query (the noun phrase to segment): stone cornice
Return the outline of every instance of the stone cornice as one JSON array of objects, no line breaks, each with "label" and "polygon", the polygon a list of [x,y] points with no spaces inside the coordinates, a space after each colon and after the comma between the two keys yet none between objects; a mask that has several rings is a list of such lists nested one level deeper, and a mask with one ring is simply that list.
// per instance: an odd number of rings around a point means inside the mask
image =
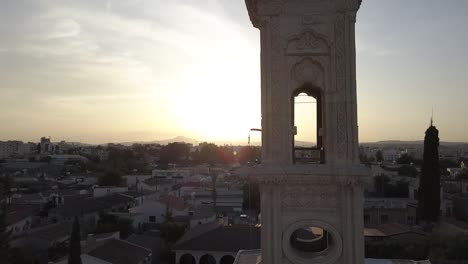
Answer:
[{"label": "stone cornice", "polygon": [[246,5],[248,12],[249,17],[253,25],[253,26],[258,28],[259,24],[258,23],[256,6],[257,4],[257,0],[245,0]]},{"label": "stone cornice", "polygon": [[370,171],[366,167],[358,165],[338,168],[335,167],[319,165],[315,166],[296,166],[272,166],[253,168],[249,174],[258,180],[262,185],[281,185],[285,184],[292,185],[306,185],[310,184],[319,185],[337,185],[354,187],[358,185],[362,186],[366,184],[369,179]]}]

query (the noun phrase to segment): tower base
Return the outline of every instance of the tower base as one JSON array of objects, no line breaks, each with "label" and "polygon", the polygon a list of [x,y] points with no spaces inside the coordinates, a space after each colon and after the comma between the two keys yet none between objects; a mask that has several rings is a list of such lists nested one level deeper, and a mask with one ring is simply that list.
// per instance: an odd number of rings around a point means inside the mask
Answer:
[{"label": "tower base", "polygon": [[300,264],[319,263],[336,264],[340,263],[353,264],[364,264],[363,207],[363,189],[366,183],[369,172],[367,168],[359,165],[344,167],[314,164],[310,165],[275,166],[260,166],[252,173],[259,181],[261,194],[262,254],[262,263],[275,264]]}]

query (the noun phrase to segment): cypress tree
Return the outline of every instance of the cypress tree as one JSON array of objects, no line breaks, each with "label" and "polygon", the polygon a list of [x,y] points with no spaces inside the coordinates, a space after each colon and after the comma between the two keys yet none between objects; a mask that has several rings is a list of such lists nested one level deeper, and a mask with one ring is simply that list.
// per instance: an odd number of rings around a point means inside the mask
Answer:
[{"label": "cypress tree", "polygon": [[439,132],[433,124],[431,119],[431,126],[425,131],[424,147],[422,171],[420,179],[420,185],[418,193],[418,219],[421,220],[431,222],[437,222],[440,210],[440,178],[439,157],[439,153],[438,149],[439,145]]},{"label": "cypress tree", "polygon": [[81,249],[80,240],[81,242],[80,229],[79,224],[78,217],[75,217],[73,224],[72,233],[71,232],[70,242],[69,255],[68,260],[68,264],[82,264],[81,257]]},{"label": "cypress tree", "polygon": [[6,230],[6,220],[5,222],[6,214],[6,207],[2,203],[0,211],[0,259],[6,264],[11,263],[11,253],[9,244],[10,240],[11,231]]}]

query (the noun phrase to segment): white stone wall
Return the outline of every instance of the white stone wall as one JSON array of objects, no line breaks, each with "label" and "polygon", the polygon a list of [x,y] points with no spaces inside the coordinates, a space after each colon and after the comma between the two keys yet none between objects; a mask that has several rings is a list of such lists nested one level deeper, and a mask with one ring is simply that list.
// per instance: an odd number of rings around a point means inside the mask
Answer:
[{"label": "white stone wall", "polygon": [[192,255],[195,259],[196,264],[200,264],[200,259],[205,255],[209,255],[213,256],[216,261],[216,264],[220,264],[221,258],[224,256],[228,255],[233,257],[234,259],[236,256],[237,252],[227,252],[207,251],[192,251],[188,250],[186,251],[182,251],[176,250],[176,264],[180,264],[180,260],[181,258],[184,254],[188,254]]},{"label": "white stone wall", "polygon": [[[251,175],[258,177],[261,188],[262,236],[262,262],[270,264],[341,263],[360,264],[364,262],[363,216],[363,189],[370,173],[368,169],[360,165],[358,150],[358,134],[356,80],[355,27],[356,16],[361,0],[286,0],[282,1],[246,0],[252,24],[260,30],[261,54],[262,162]],[[294,162],[293,150],[294,134],[294,96],[303,90],[317,98],[317,107],[321,112],[317,119],[321,118],[320,138],[323,144],[321,164],[299,164]],[[291,247],[290,238],[294,231],[305,226],[314,226],[326,229],[334,241],[327,250],[315,255],[300,254]]]}]

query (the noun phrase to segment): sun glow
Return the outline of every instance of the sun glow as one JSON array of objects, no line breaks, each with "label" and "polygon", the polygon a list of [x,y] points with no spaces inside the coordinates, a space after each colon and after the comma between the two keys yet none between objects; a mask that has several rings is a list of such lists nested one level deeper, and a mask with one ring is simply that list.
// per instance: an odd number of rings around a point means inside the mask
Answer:
[{"label": "sun glow", "polygon": [[[260,126],[260,91],[259,78],[255,74],[260,70],[255,66],[244,65],[249,61],[241,54],[232,54],[221,59],[216,56],[212,56],[195,66],[185,80],[183,87],[183,96],[178,97],[178,106],[174,110],[177,114],[177,120],[183,128],[189,130],[197,138],[216,141],[229,140],[238,140],[245,141],[249,128]],[[239,78],[239,72],[246,72],[245,68],[251,69],[251,73],[243,74],[243,78]],[[251,86],[257,82],[256,88]],[[217,55],[216,49],[213,53]]]}]

